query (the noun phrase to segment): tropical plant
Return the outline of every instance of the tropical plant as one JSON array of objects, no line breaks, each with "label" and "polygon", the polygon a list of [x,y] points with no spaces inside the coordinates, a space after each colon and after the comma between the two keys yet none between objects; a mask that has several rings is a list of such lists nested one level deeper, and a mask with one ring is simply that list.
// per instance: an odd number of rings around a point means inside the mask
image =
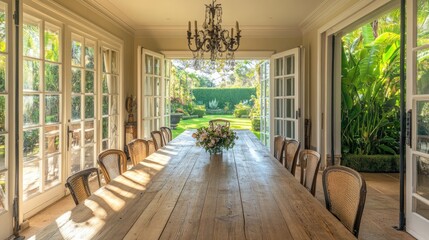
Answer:
[{"label": "tropical plant", "polygon": [[384,22],[391,21],[397,14],[395,12],[388,16],[363,26],[359,29],[343,37],[342,54],[342,81],[341,88],[342,100],[341,105],[342,149],[343,153],[364,154],[396,154],[399,150],[399,61],[400,37],[398,32],[390,32],[391,28],[382,28]]},{"label": "tropical plant", "polygon": [[210,109],[218,109],[218,101],[216,99],[212,99],[214,100],[209,101],[208,105]]}]

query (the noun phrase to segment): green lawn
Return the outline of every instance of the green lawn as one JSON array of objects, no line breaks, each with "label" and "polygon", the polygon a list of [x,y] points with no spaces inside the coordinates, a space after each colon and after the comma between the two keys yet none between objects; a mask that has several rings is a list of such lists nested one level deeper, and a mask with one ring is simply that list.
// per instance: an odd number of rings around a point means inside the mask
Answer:
[{"label": "green lawn", "polygon": [[[173,132],[173,137],[177,136],[183,132],[188,129],[196,129],[204,126],[208,126],[210,120],[220,118],[229,120],[231,125],[230,128],[233,129],[247,129],[251,130],[251,122],[249,118],[236,118],[232,115],[206,115],[202,118],[196,118],[184,120],[182,119],[176,128],[176,129],[172,130]],[[258,131],[251,131],[259,138],[260,136],[260,132]]]}]

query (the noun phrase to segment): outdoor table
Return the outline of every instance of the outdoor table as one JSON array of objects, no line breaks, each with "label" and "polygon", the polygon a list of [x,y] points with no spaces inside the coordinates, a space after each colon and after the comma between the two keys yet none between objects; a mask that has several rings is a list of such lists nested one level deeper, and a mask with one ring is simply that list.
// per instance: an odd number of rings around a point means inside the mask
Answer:
[{"label": "outdoor table", "polygon": [[271,156],[269,152],[249,130],[237,131],[239,138],[232,149],[226,150],[219,156],[211,156],[195,144],[195,140],[191,137],[192,129],[183,133],[164,147],[145,159],[141,163],[98,190],[83,203],[62,215],[31,239],[160,239],[344,239],[355,239],[353,235],[276,160]]}]

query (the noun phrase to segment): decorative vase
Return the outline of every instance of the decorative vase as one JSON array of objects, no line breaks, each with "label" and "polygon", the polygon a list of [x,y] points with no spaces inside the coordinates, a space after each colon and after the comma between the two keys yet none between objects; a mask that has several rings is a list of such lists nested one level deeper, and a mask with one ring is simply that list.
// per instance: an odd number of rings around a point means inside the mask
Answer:
[{"label": "decorative vase", "polygon": [[182,117],[183,114],[181,113],[171,113],[170,116],[170,123],[172,128],[175,129],[177,125],[180,121]]},{"label": "decorative vase", "polygon": [[217,152],[210,153],[210,158],[211,160],[215,160],[222,159],[223,154],[222,150],[218,150],[220,151],[215,151]]}]

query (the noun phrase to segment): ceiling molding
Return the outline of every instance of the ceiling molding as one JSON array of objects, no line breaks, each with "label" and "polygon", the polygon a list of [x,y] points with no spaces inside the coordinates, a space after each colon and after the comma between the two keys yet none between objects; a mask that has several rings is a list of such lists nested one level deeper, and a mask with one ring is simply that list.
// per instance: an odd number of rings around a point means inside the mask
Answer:
[{"label": "ceiling molding", "polygon": [[[294,28],[284,28],[276,26],[263,26],[265,27],[257,26],[240,26],[242,38],[292,38],[301,37],[301,33],[300,29]],[[187,26],[140,26],[140,28],[137,28],[135,36],[139,38],[179,38],[186,37]]]},{"label": "ceiling molding", "polygon": [[[133,35],[135,34],[135,28],[132,26],[136,24],[128,24],[129,22],[133,23],[133,21],[124,14],[117,10],[117,11],[113,12],[109,10],[101,4],[96,0],[76,0],[78,1],[83,5],[89,9],[97,13],[108,21],[123,29],[130,34]],[[104,1],[104,4],[110,4],[109,1]],[[115,8],[110,8],[113,9],[117,9]]]},{"label": "ceiling molding", "polygon": [[305,33],[309,31],[318,27],[319,27],[320,22],[322,22],[328,18],[332,16],[332,14],[343,8],[347,6],[353,6],[355,2],[358,2],[355,0],[324,0],[311,14],[302,21],[300,25],[302,33]]}]

